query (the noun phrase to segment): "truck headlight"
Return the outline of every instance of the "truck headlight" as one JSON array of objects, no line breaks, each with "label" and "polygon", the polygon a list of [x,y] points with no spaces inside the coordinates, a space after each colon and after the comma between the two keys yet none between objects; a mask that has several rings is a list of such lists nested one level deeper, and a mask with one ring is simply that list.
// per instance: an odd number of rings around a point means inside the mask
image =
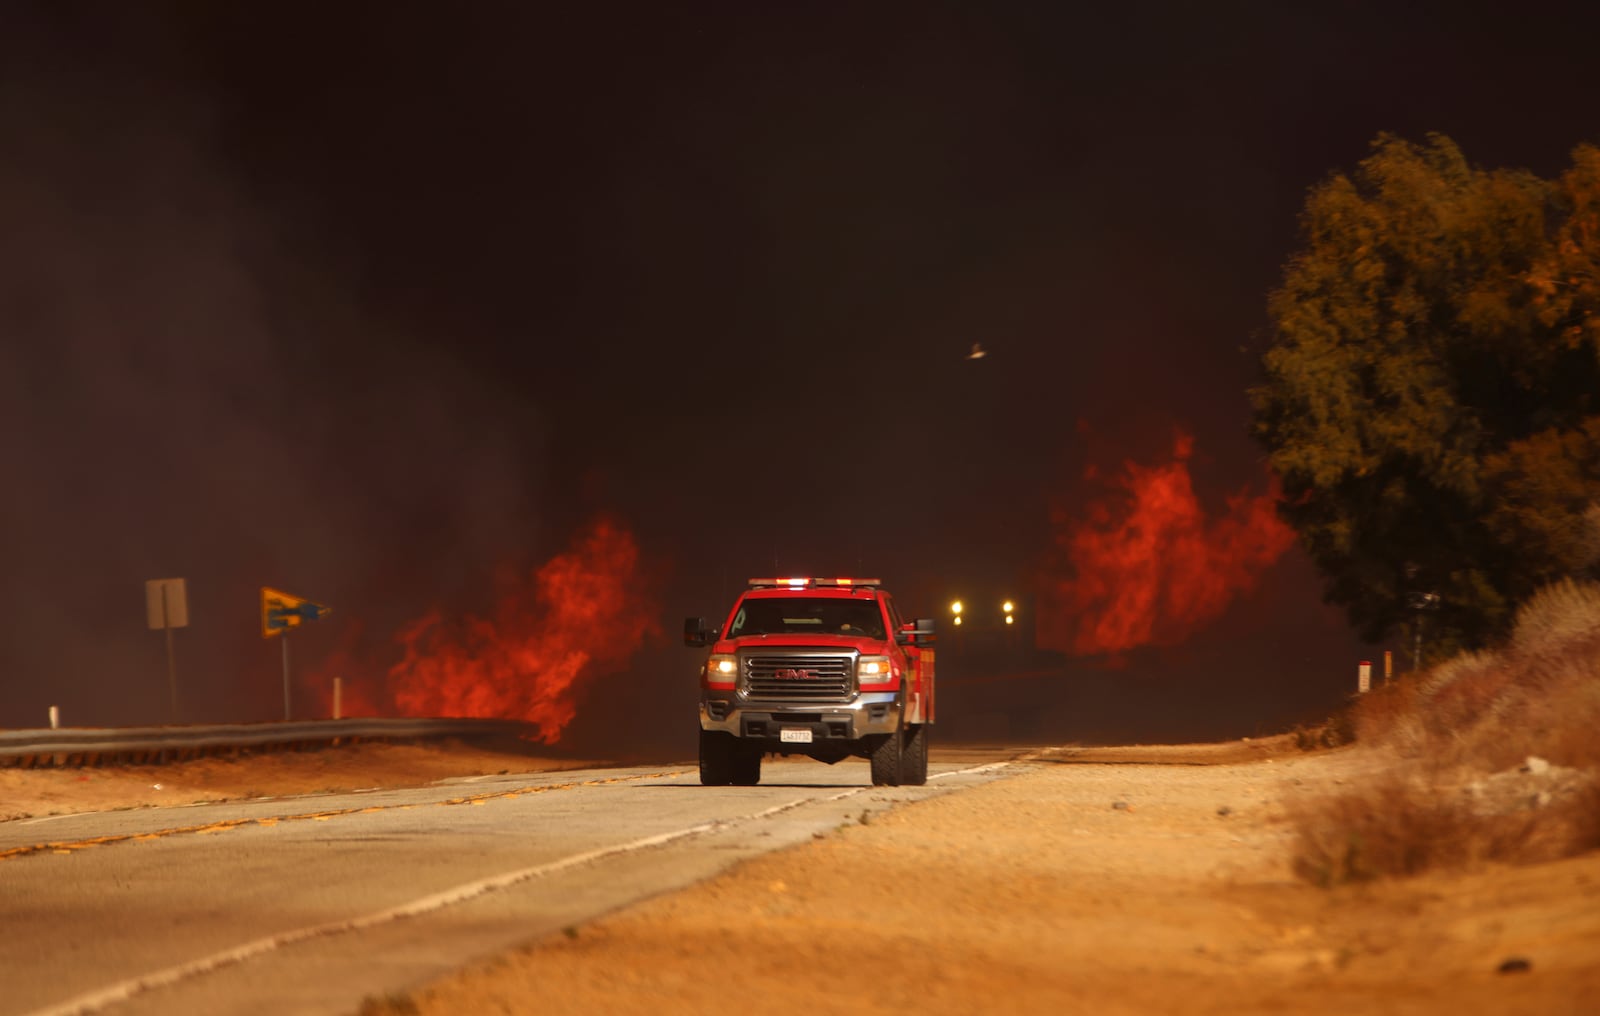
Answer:
[{"label": "truck headlight", "polygon": [[730,653],[712,653],[706,663],[706,671],[701,678],[702,685],[722,691],[727,691],[739,685],[739,658]]},{"label": "truck headlight", "polygon": [[857,667],[858,680],[861,685],[889,683],[892,679],[892,671],[890,659],[885,656],[864,656],[859,659]]}]

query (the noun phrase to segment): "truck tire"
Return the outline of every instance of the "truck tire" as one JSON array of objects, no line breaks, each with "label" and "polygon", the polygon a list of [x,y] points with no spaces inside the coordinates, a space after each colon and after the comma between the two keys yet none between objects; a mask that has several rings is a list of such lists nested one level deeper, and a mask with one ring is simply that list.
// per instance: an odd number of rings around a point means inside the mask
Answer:
[{"label": "truck tire", "polygon": [[760,781],[763,753],[759,744],[737,743],[733,755],[729,782],[737,786],[756,786]]},{"label": "truck tire", "polygon": [[702,729],[699,734],[699,771],[702,784],[708,786],[724,786],[734,781],[734,752],[739,746],[732,735],[719,731],[707,731]]},{"label": "truck tire", "polygon": [[899,786],[901,781],[904,740],[903,717],[894,732],[883,736],[882,741],[871,750],[870,759],[872,782],[874,786]]},{"label": "truck tire", "polygon": [[921,786],[927,783],[929,725],[924,723],[912,726],[905,736],[901,763],[902,767],[900,783],[906,786]]}]

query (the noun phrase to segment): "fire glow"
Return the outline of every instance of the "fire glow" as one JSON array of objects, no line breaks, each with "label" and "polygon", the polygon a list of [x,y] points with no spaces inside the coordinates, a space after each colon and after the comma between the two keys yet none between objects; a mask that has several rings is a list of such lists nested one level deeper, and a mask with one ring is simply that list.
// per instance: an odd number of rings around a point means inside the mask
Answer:
[{"label": "fire glow", "polygon": [[[1145,645],[1175,645],[1218,618],[1235,598],[1252,591],[1260,577],[1294,542],[1294,532],[1275,515],[1276,482],[1262,495],[1242,491],[1226,499],[1226,511],[1209,520],[1194,491],[1189,465],[1193,449],[1192,435],[1176,432],[1170,460],[1146,466],[1128,461],[1078,517],[1053,508],[1051,521],[1060,572],[1045,577],[1041,592],[1050,616],[1041,618],[1041,634],[1047,642],[1078,655],[1114,654]],[[1091,465],[1084,479],[1100,480],[1100,472]]]},{"label": "fire glow", "polygon": [[576,713],[578,688],[595,677],[621,669],[659,627],[653,608],[639,588],[639,551],[631,534],[617,521],[602,517],[577,534],[568,550],[539,567],[526,582],[512,583],[501,593],[492,616],[448,620],[436,609],[406,626],[397,637],[405,655],[388,672],[385,690],[395,712],[410,716],[512,718],[536,723],[542,741],[554,744]]}]

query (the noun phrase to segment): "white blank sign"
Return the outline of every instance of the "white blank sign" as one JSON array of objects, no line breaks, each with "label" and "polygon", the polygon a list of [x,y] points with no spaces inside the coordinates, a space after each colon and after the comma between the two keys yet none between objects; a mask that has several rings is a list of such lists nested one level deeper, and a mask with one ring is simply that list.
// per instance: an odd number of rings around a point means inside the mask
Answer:
[{"label": "white blank sign", "polygon": [[150,580],[146,581],[147,611],[148,627],[153,630],[184,627],[188,624],[185,582],[183,578]]}]

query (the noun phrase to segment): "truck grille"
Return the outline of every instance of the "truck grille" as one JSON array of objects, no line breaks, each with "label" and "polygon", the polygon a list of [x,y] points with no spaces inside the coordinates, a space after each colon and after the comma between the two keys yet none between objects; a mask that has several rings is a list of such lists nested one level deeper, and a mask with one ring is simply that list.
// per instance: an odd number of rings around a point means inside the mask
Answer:
[{"label": "truck grille", "polygon": [[848,701],[852,693],[854,657],[847,655],[758,655],[746,657],[744,670],[748,695],[754,699],[797,701]]}]

